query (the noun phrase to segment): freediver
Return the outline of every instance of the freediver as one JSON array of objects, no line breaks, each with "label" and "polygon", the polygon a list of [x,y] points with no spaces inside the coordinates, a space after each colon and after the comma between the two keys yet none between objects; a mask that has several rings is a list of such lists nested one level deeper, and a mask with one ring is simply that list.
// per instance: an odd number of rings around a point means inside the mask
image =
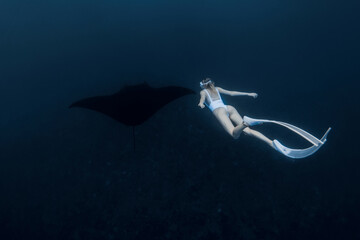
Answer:
[{"label": "freediver", "polygon": [[[220,93],[232,96],[249,96],[257,99],[258,93],[250,93],[226,90],[220,87],[216,87],[214,82],[209,77],[200,82],[200,86],[202,89],[200,92],[200,100],[198,104],[199,107],[203,108],[207,106],[229,135],[236,139],[238,139],[241,133],[243,132],[247,135],[254,137],[261,140],[266,143],[272,148],[290,158],[303,158],[311,155],[317,151],[326,141],[327,135],[331,129],[330,127],[321,139],[318,139],[309,133],[297,127],[287,123],[271,120],[255,119],[245,116],[242,118],[235,108],[230,105],[225,105],[221,97]],[[261,133],[250,128],[252,126],[263,123],[272,123],[280,125],[287,128],[301,136],[313,144],[311,147],[304,149],[293,149],[283,146],[277,139],[271,140]]]},{"label": "freediver", "polygon": [[221,97],[220,93],[232,96],[247,96],[257,98],[258,94],[256,93],[250,93],[234,91],[230,91],[219,87],[215,87],[215,83],[208,77],[200,82],[200,86],[202,89],[200,93],[200,101],[198,105],[199,107],[204,108],[205,104],[212,112],[216,118],[227,132],[235,139],[238,139],[242,131],[247,135],[255,137],[265,142],[273,148],[274,148],[273,141],[268,138],[261,133],[250,128],[251,125],[255,125],[254,123],[243,121],[248,119],[245,115],[244,120],[233,106],[229,105],[225,105]]}]

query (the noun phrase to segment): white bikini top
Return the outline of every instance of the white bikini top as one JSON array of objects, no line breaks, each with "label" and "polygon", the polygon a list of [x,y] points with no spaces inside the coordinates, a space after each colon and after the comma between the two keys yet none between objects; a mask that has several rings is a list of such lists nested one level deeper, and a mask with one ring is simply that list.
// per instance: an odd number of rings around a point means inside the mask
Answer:
[{"label": "white bikini top", "polygon": [[209,94],[208,90],[204,89],[208,96],[208,98],[210,102],[210,104],[215,101],[222,100],[221,96],[217,88],[215,88],[219,97],[219,99],[214,100],[212,99],[210,94]]},{"label": "white bikini top", "polygon": [[204,89],[208,96],[209,104],[206,103],[206,101],[205,101],[205,105],[212,111],[214,111],[216,108],[223,107],[227,109],[224,103],[218,90],[217,88],[216,90],[219,97],[219,99],[215,100],[212,99],[209,93],[206,89]]}]

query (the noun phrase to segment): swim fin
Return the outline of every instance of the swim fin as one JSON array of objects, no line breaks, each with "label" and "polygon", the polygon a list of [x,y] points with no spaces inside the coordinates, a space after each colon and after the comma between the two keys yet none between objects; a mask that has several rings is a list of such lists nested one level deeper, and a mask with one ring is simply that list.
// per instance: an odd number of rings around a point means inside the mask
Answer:
[{"label": "swim fin", "polygon": [[288,123],[278,121],[262,119],[255,119],[245,116],[244,117],[244,121],[247,123],[249,123],[249,126],[252,126],[264,123],[271,123],[283,126],[296,133],[307,140],[313,144],[317,146],[320,144],[321,144],[325,143],[323,142],[314,136],[304,130],[300,128],[295,126]]},{"label": "swim fin", "polygon": [[304,158],[313,154],[322,147],[322,146],[326,141],[327,136],[331,129],[330,127],[321,139],[319,139],[302,129],[288,123],[278,121],[262,119],[256,119],[244,116],[243,120],[246,125],[252,126],[264,123],[271,123],[279,125],[287,128],[292,131],[296,133],[314,145],[310,147],[305,149],[292,149],[287,147],[283,145],[276,139],[273,141],[273,145],[276,150],[281,153],[288,157],[293,158]]},{"label": "swim fin", "polygon": [[315,145],[305,149],[293,149],[286,147],[279,142],[279,141],[275,139],[273,142],[275,149],[279,152],[283,154],[288,157],[296,159],[303,158],[307,157],[313,154],[322,147],[322,146],[326,141],[327,136],[331,129],[332,128],[329,128],[321,139],[322,143],[323,144]]},{"label": "swim fin", "polygon": [[258,125],[263,123],[263,121],[261,120],[255,119],[245,116],[244,115],[243,122],[246,124],[244,125],[251,126]]}]

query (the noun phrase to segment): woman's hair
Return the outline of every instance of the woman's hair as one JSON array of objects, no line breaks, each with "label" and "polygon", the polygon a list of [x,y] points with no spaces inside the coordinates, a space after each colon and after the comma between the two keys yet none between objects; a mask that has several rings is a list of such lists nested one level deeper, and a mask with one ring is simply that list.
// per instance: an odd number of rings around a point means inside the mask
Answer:
[{"label": "woman's hair", "polygon": [[206,88],[212,88],[213,90],[214,86],[214,83],[211,78],[207,78],[203,79],[200,83],[200,86],[205,89]]}]

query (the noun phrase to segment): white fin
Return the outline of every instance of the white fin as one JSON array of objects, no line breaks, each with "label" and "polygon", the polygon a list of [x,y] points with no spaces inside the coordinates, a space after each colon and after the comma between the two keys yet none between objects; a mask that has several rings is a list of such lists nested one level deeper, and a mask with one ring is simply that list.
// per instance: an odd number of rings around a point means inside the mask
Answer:
[{"label": "white fin", "polygon": [[287,128],[296,133],[307,140],[313,144],[317,146],[320,144],[324,144],[325,143],[314,136],[302,129],[288,123],[278,121],[261,119],[255,119],[244,116],[244,121],[248,122],[250,126],[251,126],[264,123],[272,123],[283,126]]},{"label": "white fin", "polygon": [[327,136],[331,129],[332,128],[329,128],[321,139],[322,144],[317,145],[314,145],[308,148],[304,149],[294,149],[288,148],[283,145],[277,140],[276,139],[273,141],[274,147],[275,145],[276,150],[288,157],[296,159],[303,158],[307,157],[313,154],[322,147],[322,146],[326,141]]}]

